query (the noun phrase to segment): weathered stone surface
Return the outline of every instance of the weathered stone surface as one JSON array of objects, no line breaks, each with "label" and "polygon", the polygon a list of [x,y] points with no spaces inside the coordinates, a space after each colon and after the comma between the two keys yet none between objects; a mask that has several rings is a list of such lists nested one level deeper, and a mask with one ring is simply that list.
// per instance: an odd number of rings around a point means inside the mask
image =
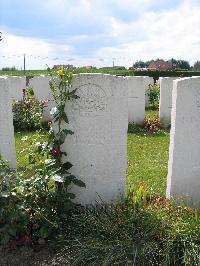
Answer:
[{"label": "weathered stone surface", "polygon": [[171,125],[170,139],[169,158],[168,168],[167,187],[167,197],[170,197],[178,199],[183,199],[188,202],[188,204],[200,207],[200,77],[194,77],[192,78],[186,78],[174,81],[174,86],[172,94],[172,102]]},{"label": "weathered stone surface", "polygon": [[42,122],[47,122],[51,121],[51,117],[50,112],[53,106],[54,108],[55,104],[56,103],[54,103],[52,94],[49,86],[50,76],[46,75],[38,75],[40,76],[35,76],[29,80],[29,84],[33,89],[35,97],[40,101],[45,101],[42,117]]},{"label": "weathered stone surface", "polygon": [[[13,123],[12,104],[10,88],[10,78],[6,77],[0,77],[0,152],[4,159],[8,160],[10,168],[16,168],[16,160],[15,145],[14,130]],[[21,80],[16,78],[15,82],[21,84]],[[17,83],[16,86],[17,88]]]},{"label": "weathered stone surface", "polygon": [[171,117],[172,101],[172,97],[173,81],[179,78],[177,77],[162,77],[160,78],[159,79],[160,91],[159,110],[159,116],[161,125],[163,128],[167,128],[170,126],[171,122]]},{"label": "weathered stone surface", "polygon": [[118,201],[124,196],[126,189],[126,167],[127,145],[128,106],[128,83],[126,78],[108,75],[98,74],[78,74],[73,79],[73,88],[78,88],[77,94],[80,98],[68,104],[65,111],[68,115],[70,128],[74,131],[74,135],[68,136],[61,149],[67,152],[69,161],[74,165],[70,172],[86,183],[86,189],[77,187],[73,188],[77,196],[77,201],[82,204],[109,203]]}]

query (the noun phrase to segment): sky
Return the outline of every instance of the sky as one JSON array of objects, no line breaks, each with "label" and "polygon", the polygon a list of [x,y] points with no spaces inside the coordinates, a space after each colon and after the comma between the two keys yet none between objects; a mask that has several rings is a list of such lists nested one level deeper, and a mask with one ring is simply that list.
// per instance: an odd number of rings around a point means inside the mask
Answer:
[{"label": "sky", "polygon": [[0,0],[0,29],[3,39],[0,43],[0,68],[14,66],[19,69],[23,68],[23,54],[26,54],[26,69],[45,69],[57,64],[72,64],[75,66],[86,66],[90,65],[98,67],[109,66],[113,64],[128,67],[132,66],[134,62],[141,60],[145,61],[153,59],[162,58],[168,60],[172,58],[188,60],[191,64],[200,59],[200,0],[33,0]]}]

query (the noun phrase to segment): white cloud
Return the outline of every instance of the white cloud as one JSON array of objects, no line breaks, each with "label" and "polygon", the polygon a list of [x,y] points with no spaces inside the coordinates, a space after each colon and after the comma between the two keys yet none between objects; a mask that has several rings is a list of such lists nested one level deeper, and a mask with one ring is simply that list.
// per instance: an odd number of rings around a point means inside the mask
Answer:
[{"label": "white cloud", "polygon": [[19,36],[12,35],[4,31],[4,38],[0,45],[1,45],[0,54],[1,61],[0,62],[0,67],[11,66],[16,66],[19,70],[23,64],[23,55],[26,54],[27,69],[42,68],[46,68],[46,64],[51,65],[56,63],[54,59],[59,56],[62,57],[62,53],[65,56],[70,56],[73,52],[73,47],[68,45],[53,43],[49,42],[49,41],[37,38],[34,38]]},{"label": "white cloud", "polygon": [[[136,21],[129,23],[125,23],[115,18],[111,18],[112,31],[112,35],[125,41],[122,44],[110,47],[100,48],[97,54],[100,57],[106,54],[107,56],[119,58],[121,62],[124,62],[120,58],[124,58],[126,66],[131,62],[142,59],[147,60],[158,57],[168,59],[172,57],[176,58],[189,60],[192,63],[199,59],[200,41],[200,5],[191,5],[191,1],[184,1],[182,5],[178,9],[171,11],[164,11],[160,13],[148,12],[144,12],[138,21]],[[142,35],[139,38],[137,42],[138,35]]]},{"label": "white cloud", "polygon": [[[52,35],[52,40],[11,35],[8,30],[3,35],[7,37],[0,44],[0,56],[5,55],[7,57],[1,57],[0,67],[14,65],[20,68],[23,62],[23,53],[27,53],[27,67],[31,69],[38,68],[46,68],[46,64],[50,65],[57,64],[65,64],[69,62],[77,66],[84,65],[94,65],[99,66],[108,65],[112,66],[112,58],[116,58],[116,64],[121,65],[130,66],[135,60],[149,60],[153,58],[162,58],[167,59],[172,58],[181,59],[185,59],[193,63],[199,59],[200,41],[200,4],[198,0],[183,0],[179,6],[173,9],[162,9],[162,11],[156,11],[150,7],[156,4],[157,0],[141,0],[137,1],[129,0],[113,0],[107,1],[101,0],[74,0],[73,4],[65,0],[48,0],[48,7],[42,0],[41,5],[46,6],[48,15],[56,22],[61,17],[62,30],[59,39]],[[131,17],[127,20],[120,16],[119,10],[137,10],[138,17]],[[71,29],[63,23],[72,19],[77,22],[79,26]],[[89,28],[89,32],[76,32],[85,21]],[[14,54],[21,55],[21,57],[13,57]],[[55,43],[54,39],[60,40]],[[94,30],[90,29],[94,26]]]}]

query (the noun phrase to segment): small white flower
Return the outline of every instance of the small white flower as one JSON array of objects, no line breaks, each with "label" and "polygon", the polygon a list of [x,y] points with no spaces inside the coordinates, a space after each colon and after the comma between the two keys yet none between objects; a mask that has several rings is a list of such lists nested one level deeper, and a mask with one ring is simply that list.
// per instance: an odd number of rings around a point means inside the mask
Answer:
[{"label": "small white flower", "polygon": [[47,147],[48,143],[49,142],[43,142],[42,147],[44,149]]},{"label": "small white flower", "polygon": [[50,112],[51,115],[54,115],[57,111],[57,107],[53,107]]},{"label": "small white flower", "polygon": [[52,161],[52,159],[45,159],[44,163],[47,164],[51,163]]},{"label": "small white flower", "polygon": [[63,183],[64,181],[62,177],[58,175],[54,175],[53,177],[54,181]]},{"label": "small white flower", "polygon": [[34,145],[36,146],[40,146],[41,143],[39,142],[35,142]]},{"label": "small white flower", "polygon": [[28,136],[25,136],[21,138],[22,141],[26,141],[28,138]]}]

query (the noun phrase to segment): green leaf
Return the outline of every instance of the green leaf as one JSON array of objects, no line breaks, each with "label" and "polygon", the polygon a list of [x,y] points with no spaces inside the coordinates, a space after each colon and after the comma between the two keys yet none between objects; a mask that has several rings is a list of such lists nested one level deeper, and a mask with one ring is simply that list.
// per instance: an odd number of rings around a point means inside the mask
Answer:
[{"label": "green leaf", "polygon": [[59,119],[59,116],[56,116],[55,121],[56,123]]},{"label": "green leaf", "polygon": [[69,162],[67,162],[63,164],[62,167],[63,168],[66,170],[70,169],[73,165]]},{"label": "green leaf", "polygon": [[70,130],[64,129],[63,132],[65,132],[66,135],[70,134],[71,135],[75,134],[74,133],[74,132]]},{"label": "green leaf", "polygon": [[74,99],[76,99],[81,98],[77,95],[72,95],[71,97]]},{"label": "green leaf", "polygon": [[11,228],[11,226],[8,230],[8,232],[11,236],[15,237],[17,232],[17,229],[15,228]]},{"label": "green leaf", "polygon": [[75,199],[76,195],[73,193],[67,193],[66,196],[70,199]]},{"label": "green leaf", "polygon": [[60,144],[63,144],[65,142],[66,134],[64,132],[60,132],[60,134],[58,136]]},{"label": "green leaf", "polygon": [[[65,201],[64,206],[64,210],[67,211],[73,208],[73,204],[74,205],[70,199],[66,200]],[[63,212],[63,214],[64,214],[64,213]]]},{"label": "green leaf", "polygon": [[62,114],[62,118],[66,123],[70,123],[69,122],[68,118],[65,112],[63,112]]},{"label": "green leaf", "polygon": [[85,183],[82,181],[77,179],[73,179],[72,182],[76,185],[80,187],[86,187]]},{"label": "green leaf", "polygon": [[71,175],[66,175],[65,177],[66,181],[67,179],[71,181],[77,178],[75,177],[77,176]]},{"label": "green leaf", "polygon": [[47,238],[48,237],[50,232],[49,227],[45,226],[42,226],[40,229],[39,233],[41,238]]},{"label": "green leaf", "polygon": [[0,243],[3,245],[7,244],[9,242],[10,238],[9,234],[6,233],[2,235]]}]

